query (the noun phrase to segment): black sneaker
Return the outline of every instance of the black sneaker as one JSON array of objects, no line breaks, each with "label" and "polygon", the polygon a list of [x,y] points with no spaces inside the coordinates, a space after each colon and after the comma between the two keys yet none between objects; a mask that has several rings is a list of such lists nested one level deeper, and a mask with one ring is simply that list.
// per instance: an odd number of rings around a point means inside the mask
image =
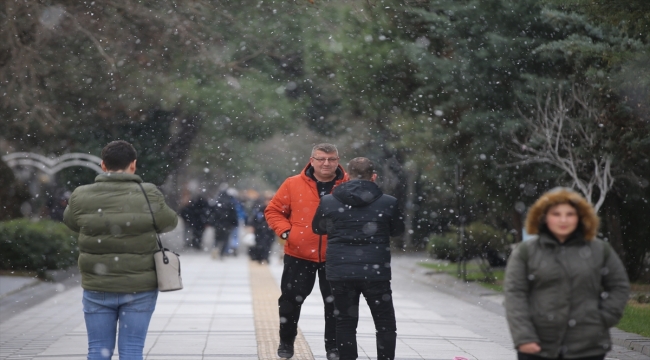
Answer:
[{"label": "black sneaker", "polygon": [[[281,340],[279,345],[277,355],[278,353],[278,357],[287,359],[290,358],[294,355],[294,347],[293,343],[291,343],[285,342]],[[338,355],[337,358],[338,360]]]},{"label": "black sneaker", "polygon": [[339,353],[337,348],[332,348],[334,349],[327,350],[326,356],[327,360],[339,360]]}]

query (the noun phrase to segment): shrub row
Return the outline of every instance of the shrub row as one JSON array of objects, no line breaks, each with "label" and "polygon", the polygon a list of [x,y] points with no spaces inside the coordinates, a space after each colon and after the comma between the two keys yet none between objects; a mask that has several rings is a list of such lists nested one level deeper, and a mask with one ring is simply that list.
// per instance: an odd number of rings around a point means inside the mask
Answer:
[{"label": "shrub row", "polygon": [[48,220],[34,221],[27,219],[19,219],[8,221],[0,222],[0,269],[4,270],[25,271],[35,271],[40,277],[44,277],[46,270],[65,269],[76,263],[78,256],[76,234],[68,229],[64,224]]},{"label": "shrub row", "polygon": [[428,239],[427,247],[430,254],[439,259],[443,259],[455,262],[460,260],[461,255],[465,256],[465,259],[470,259],[478,257],[486,259],[492,266],[503,266],[510,251],[510,246],[512,243],[513,235],[495,228],[489,225],[479,222],[473,222],[465,227],[464,245],[464,255],[461,249],[458,243],[458,228],[451,226],[449,232],[438,234],[431,234]]}]

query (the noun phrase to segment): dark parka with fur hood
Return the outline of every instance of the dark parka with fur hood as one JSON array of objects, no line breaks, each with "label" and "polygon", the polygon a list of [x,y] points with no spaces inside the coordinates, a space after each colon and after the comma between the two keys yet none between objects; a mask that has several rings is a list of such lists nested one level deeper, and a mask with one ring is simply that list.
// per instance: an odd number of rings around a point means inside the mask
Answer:
[{"label": "dark parka with fur hood", "polygon": [[[534,355],[555,359],[561,355],[566,359],[604,355],[611,347],[609,329],[617,324],[621,317],[629,295],[629,283],[623,264],[608,243],[596,238],[599,220],[592,206],[579,194],[569,189],[561,188],[546,193],[530,208],[526,222],[526,232],[539,235],[536,239],[521,243],[515,250],[508,261],[504,286],[506,314],[515,347],[532,342],[538,343],[542,351]],[[550,232],[544,222],[545,215],[550,208],[560,204],[569,204],[577,209],[579,218],[578,228],[564,243],[560,243]]]}]

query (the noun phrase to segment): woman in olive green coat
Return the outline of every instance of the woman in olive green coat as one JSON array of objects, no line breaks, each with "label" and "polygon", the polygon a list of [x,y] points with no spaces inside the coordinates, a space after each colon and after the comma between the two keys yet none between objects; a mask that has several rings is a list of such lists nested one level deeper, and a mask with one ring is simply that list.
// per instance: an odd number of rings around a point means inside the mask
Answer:
[{"label": "woman in olive green coat", "polygon": [[[102,150],[102,169],[106,172],[95,177],[95,183],[78,187],[73,193],[64,214],[64,223],[79,235],[79,246],[80,254],[78,262],[81,275],[81,285],[84,290],[82,302],[88,337],[88,360],[111,359],[116,341],[117,325],[120,327],[118,342],[120,360],[142,360],[145,340],[150,320],[155,308],[158,293],[157,282],[153,253],[158,250],[155,231],[164,232],[175,229],[178,220],[175,212],[166,205],[164,197],[153,184],[142,183],[141,177],[135,175],[136,165],[136,152],[132,145],[125,141],[113,141]],[[158,229],[154,230],[152,214],[140,186],[144,189],[150,202]]]},{"label": "woman in olive green coat", "polygon": [[608,243],[596,238],[599,220],[593,208],[581,195],[567,188],[557,188],[542,195],[529,210],[526,222],[526,231],[530,234],[538,234],[537,238],[520,244],[509,258],[504,286],[506,298],[505,302],[507,319],[519,360],[558,359],[602,360],[611,347],[609,329],[619,322],[629,295],[629,281],[621,261]]}]

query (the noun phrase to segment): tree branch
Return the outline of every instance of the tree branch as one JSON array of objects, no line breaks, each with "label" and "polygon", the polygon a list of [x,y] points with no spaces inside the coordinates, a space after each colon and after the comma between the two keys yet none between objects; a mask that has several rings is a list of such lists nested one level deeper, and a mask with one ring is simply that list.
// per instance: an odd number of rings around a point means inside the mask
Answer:
[{"label": "tree branch", "polygon": [[528,165],[535,163],[547,163],[559,169],[571,180],[572,186],[576,188],[592,203],[595,188],[598,188],[598,198],[593,207],[598,211],[604,202],[606,196],[614,184],[612,173],[612,158],[610,154],[596,152],[596,134],[588,129],[588,123],[584,122],[597,120],[598,110],[587,90],[573,83],[568,94],[560,84],[556,90],[550,89],[543,98],[538,94],[535,103],[535,110],[532,116],[527,116],[518,108],[519,113],[527,127],[523,137],[512,136],[511,141],[516,146],[508,151],[517,160],[504,166]]}]

